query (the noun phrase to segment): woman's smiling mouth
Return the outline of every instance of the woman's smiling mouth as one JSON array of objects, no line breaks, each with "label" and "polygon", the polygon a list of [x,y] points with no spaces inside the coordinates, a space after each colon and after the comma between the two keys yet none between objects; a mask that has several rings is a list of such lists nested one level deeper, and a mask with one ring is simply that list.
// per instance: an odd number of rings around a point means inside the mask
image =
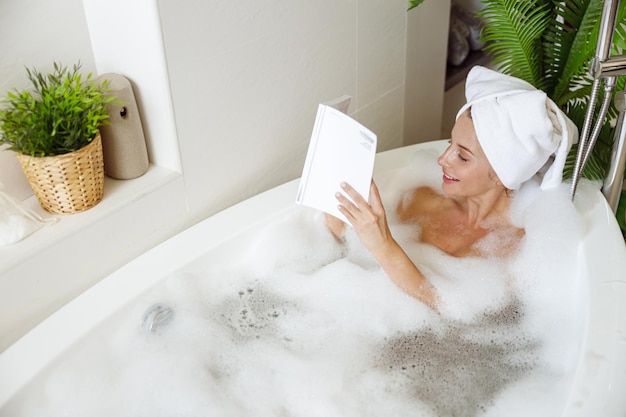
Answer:
[{"label": "woman's smiling mouth", "polygon": [[455,183],[459,181],[459,180],[455,178],[448,175],[444,172],[443,175],[443,179],[444,183]]}]

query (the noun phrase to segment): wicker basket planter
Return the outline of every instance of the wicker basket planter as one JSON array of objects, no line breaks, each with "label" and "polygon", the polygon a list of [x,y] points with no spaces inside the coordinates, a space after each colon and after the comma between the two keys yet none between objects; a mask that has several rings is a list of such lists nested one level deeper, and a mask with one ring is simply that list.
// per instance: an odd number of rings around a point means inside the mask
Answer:
[{"label": "wicker basket planter", "polygon": [[86,210],[94,206],[102,199],[104,183],[104,170],[101,137],[98,135],[87,145],[77,151],[54,156],[37,157],[16,153],[19,163],[23,170],[35,195],[44,209],[52,213],[63,214],[71,214]]}]

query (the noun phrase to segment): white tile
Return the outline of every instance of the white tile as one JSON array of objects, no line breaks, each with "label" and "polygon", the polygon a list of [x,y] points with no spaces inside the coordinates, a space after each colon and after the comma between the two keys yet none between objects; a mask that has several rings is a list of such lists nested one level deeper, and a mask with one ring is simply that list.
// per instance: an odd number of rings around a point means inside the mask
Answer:
[{"label": "white tile", "polygon": [[404,84],[405,72],[406,40],[406,1],[402,0],[358,0],[358,98],[359,106],[366,106],[388,92],[395,89]]}]

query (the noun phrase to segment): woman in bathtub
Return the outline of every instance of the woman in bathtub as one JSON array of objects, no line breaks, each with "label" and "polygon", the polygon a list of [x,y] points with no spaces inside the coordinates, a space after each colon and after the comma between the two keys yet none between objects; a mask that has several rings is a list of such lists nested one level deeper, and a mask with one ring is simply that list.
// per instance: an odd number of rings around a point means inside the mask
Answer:
[{"label": "woman in bathtub", "polygon": [[[460,110],[451,135],[450,145],[437,160],[443,171],[442,195],[429,187],[419,187],[397,206],[400,221],[419,224],[421,241],[435,246],[453,256],[484,256],[476,243],[489,234],[500,242],[498,255],[505,256],[516,247],[525,232],[511,224],[508,213],[511,193],[540,171],[555,154],[551,167],[545,172],[541,187],[545,189],[556,187],[561,181],[565,159],[577,135],[577,128],[545,94],[523,81],[480,66],[473,68],[468,75],[466,83],[467,104]],[[386,273],[400,288],[433,308],[437,309],[437,294],[426,278],[395,240],[389,229],[384,208],[376,184],[372,182],[369,195],[370,204],[348,184],[341,183],[341,191],[336,194],[341,213],[349,220],[362,244],[370,251]],[[340,238],[344,234],[345,222],[326,214],[326,224],[335,237]]]}]

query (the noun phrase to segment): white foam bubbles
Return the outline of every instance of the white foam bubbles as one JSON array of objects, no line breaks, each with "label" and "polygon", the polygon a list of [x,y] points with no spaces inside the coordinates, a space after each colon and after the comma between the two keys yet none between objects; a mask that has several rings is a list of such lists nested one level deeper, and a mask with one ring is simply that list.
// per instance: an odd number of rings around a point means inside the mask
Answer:
[{"label": "white foam bubbles", "polygon": [[[573,314],[580,297],[580,279],[576,270],[576,242],[582,232],[577,216],[561,189],[545,194],[532,184],[519,192],[514,201],[514,221],[527,231],[518,254],[510,259],[451,257],[433,247],[416,242],[417,227],[398,224],[393,210],[405,192],[420,183],[437,187],[439,174],[432,152],[417,154],[410,166],[377,179],[395,236],[436,287],[443,302],[440,315],[404,293],[387,277],[350,229],[341,245],[326,231],[321,214],[299,206],[257,234],[228,245],[230,253],[214,252],[183,269],[92,334],[7,410],[12,415],[179,416],[408,416],[553,415],[565,398],[569,369],[576,353],[578,315]],[[146,311],[157,302],[173,310],[172,320],[150,332],[140,325]]]}]

